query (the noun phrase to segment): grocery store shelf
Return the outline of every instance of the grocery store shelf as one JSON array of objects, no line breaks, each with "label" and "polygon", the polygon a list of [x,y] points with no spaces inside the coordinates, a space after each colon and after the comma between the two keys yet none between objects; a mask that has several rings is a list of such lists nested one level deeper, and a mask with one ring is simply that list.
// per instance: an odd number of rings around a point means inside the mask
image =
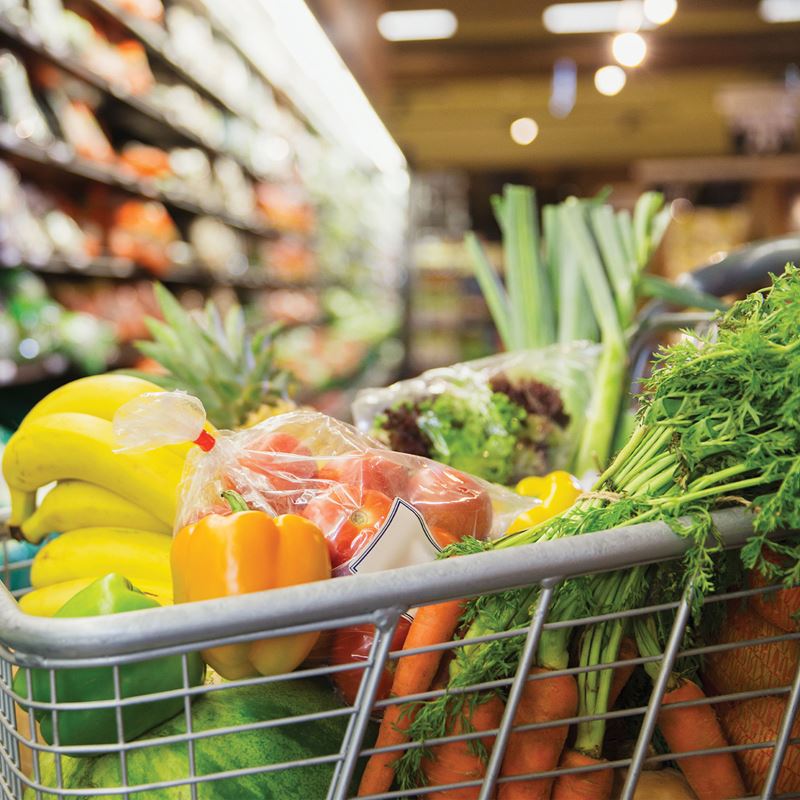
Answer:
[{"label": "grocery store shelf", "polygon": [[181,138],[212,153],[234,159],[250,176],[260,179],[249,164],[234,154],[222,149],[206,139],[198,132],[185,126],[165,113],[153,103],[129,92],[126,88],[109,82],[86,67],[67,49],[54,49],[45,44],[36,32],[31,28],[16,25],[0,14],[0,33],[30,52],[45,59],[137,112],[147,117],[175,133]]},{"label": "grocery store shelf", "polygon": [[158,56],[160,60],[169,66],[181,80],[219,105],[225,110],[234,115],[249,121],[257,127],[261,127],[261,123],[253,116],[250,110],[239,106],[216,90],[196,78],[188,68],[184,67],[170,51],[169,36],[162,26],[155,23],[140,19],[122,9],[115,3],[108,0],[87,0],[96,8],[118,23],[130,34],[136,38],[150,51]]},{"label": "grocery store shelf", "polygon": [[184,4],[207,20],[210,25],[214,35],[222,40],[234,50],[244,62],[251,72],[267,85],[282,105],[290,109],[297,118],[304,120],[314,128],[318,127],[308,113],[301,108],[296,101],[279,87],[273,84],[260,65],[255,61],[226,21],[222,19],[215,13],[214,9],[201,0],[183,0]]},{"label": "grocery store shelf", "polygon": [[141,268],[130,260],[110,257],[102,257],[84,261],[53,258],[42,264],[33,264],[26,260],[13,263],[3,262],[1,266],[7,268],[23,267],[37,273],[50,276],[62,276],[72,278],[102,278],[120,280],[157,280],[167,285],[183,285],[201,287],[221,286],[239,289],[302,290],[321,289],[336,285],[334,281],[327,280],[305,281],[282,281],[257,272],[236,276],[215,274],[202,267],[175,265],[163,275],[156,275]]},{"label": "grocery store shelf", "polygon": [[[80,368],[71,362],[65,355],[58,353],[53,353],[37,360],[20,364],[4,358],[0,358],[0,387],[21,386],[59,378],[69,374],[81,372]],[[131,343],[121,343],[117,346],[114,358],[106,364],[106,370],[130,368],[140,356],[138,352]]]},{"label": "grocery store shelf", "polygon": [[32,162],[48,166],[63,172],[122,190],[147,199],[160,201],[167,205],[195,215],[206,215],[215,217],[226,224],[245,232],[265,238],[276,238],[281,234],[278,230],[233,216],[215,207],[201,204],[189,198],[189,193],[159,188],[152,182],[131,176],[112,166],[93,162],[76,155],[70,146],[63,142],[57,142],[49,147],[42,147],[17,136],[11,125],[0,123],[0,150]]}]

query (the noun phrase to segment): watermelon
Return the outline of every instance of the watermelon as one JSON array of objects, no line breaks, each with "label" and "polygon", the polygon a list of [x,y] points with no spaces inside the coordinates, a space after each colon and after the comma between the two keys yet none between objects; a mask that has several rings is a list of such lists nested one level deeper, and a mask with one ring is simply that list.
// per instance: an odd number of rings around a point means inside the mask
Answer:
[{"label": "watermelon", "polygon": [[[339,753],[348,718],[342,716],[264,729],[232,732],[195,740],[195,760],[197,775],[205,775]],[[230,688],[205,695],[193,704],[193,731],[205,731],[336,709],[344,706],[326,681],[296,679],[272,684]],[[207,782],[198,784],[197,800],[289,800],[294,797],[309,800],[326,797],[333,772],[333,763],[310,765]],[[63,787],[76,793],[59,796],[68,800],[118,800],[122,795],[86,795],[80,790],[120,787],[120,756],[113,753],[90,758],[62,757]],[[172,742],[129,751],[127,762],[128,785],[133,787],[151,782],[182,779],[190,775],[186,742]],[[128,800],[191,800],[189,785],[130,792]],[[181,714],[148,732],[147,740],[183,734],[187,728]],[[57,785],[53,759],[48,756],[40,758],[42,785],[52,787]],[[27,789],[23,800],[34,800],[35,791]],[[46,800],[56,800],[54,795],[44,792],[39,796]]]}]

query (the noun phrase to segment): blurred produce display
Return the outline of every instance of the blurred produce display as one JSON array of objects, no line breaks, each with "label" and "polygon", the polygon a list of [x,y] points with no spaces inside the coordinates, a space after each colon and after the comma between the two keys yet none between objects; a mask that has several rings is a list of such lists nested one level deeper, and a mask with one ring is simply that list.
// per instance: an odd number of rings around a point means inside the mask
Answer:
[{"label": "blurred produce display", "polygon": [[[474,274],[464,242],[464,235],[469,228],[468,183],[463,174],[453,173],[416,173],[412,186],[412,221],[414,237],[410,250],[411,272],[410,281],[409,372],[416,374],[430,369],[486,356],[496,352],[500,345],[496,330]],[[487,242],[485,246],[488,258],[498,269],[502,269],[502,251],[499,243]]]},{"label": "blurred produce display", "polygon": [[65,361],[70,361],[89,373],[103,370],[116,353],[116,344],[112,326],[91,314],[69,311],[50,298],[43,280],[24,270],[0,270],[0,385],[11,382],[17,377],[20,367],[44,364],[44,372],[62,370]]},{"label": "blurred produce display", "polygon": [[[346,389],[377,362],[393,376],[400,363],[400,268],[406,188],[358,160],[313,119],[315,112],[273,84],[238,38],[200,3],[156,0],[56,0],[46,3],[20,1],[0,5],[0,266],[36,272],[48,303],[72,324],[71,338],[90,334],[74,322],[89,319],[99,332],[94,346],[73,354],[67,336],[37,340],[41,326],[4,336],[3,343],[34,339],[37,359],[58,357],[46,374],[137,364],[128,344],[150,336],[144,317],[161,318],[153,291],[153,277],[163,282],[187,310],[198,310],[211,298],[223,313],[238,306],[252,331],[276,322],[289,326],[274,357],[294,377],[304,398]],[[39,375],[9,370],[4,380],[26,383]],[[355,288],[344,303],[335,293],[341,284]],[[28,362],[10,345],[7,363]],[[348,396],[341,394],[336,403],[346,413]],[[9,305],[4,289],[0,296],[4,310]]]}]

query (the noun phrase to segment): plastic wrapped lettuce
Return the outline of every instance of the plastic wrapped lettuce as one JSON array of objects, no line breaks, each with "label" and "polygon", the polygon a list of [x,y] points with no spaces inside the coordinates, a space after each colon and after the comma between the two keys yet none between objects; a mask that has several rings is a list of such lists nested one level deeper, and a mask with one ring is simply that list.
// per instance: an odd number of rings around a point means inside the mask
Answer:
[{"label": "plastic wrapped lettuce", "polygon": [[540,475],[555,469],[570,469],[583,431],[601,347],[584,341],[532,350],[505,353],[426,372],[417,377],[383,388],[363,389],[356,397],[352,411],[356,426],[394,450],[427,457],[487,480],[508,485],[527,475]]}]

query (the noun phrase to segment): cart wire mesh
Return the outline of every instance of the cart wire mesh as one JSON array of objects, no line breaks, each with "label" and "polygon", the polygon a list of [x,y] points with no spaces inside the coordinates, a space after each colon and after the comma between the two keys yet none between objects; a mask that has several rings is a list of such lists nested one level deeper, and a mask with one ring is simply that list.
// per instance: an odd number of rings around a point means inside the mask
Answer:
[{"label": "cart wire mesh", "polygon": [[[618,797],[633,799],[641,772],[676,760],[676,755],[652,746],[669,675],[685,660],[746,647],[788,647],[800,651],[800,633],[786,632],[751,640],[687,647],[683,636],[692,610],[692,587],[669,602],[549,624],[547,612],[557,586],[565,579],[679,558],[689,545],[661,523],[646,524],[383,572],[230,598],[89,619],[38,618],[22,614],[8,591],[0,591],[0,778],[3,798],[235,798],[251,796],[338,800],[355,796],[365,760],[373,754],[424,748],[425,754],[454,741],[487,745],[486,774],[435,787],[438,792],[461,788],[480,800],[494,798],[502,785],[533,776],[502,774],[503,757],[510,738],[525,732],[603,718],[609,728],[632,731],[598,768],[626,771]],[[391,704],[432,700],[446,693],[442,688],[400,698],[387,698],[382,685],[386,665],[433,649],[445,651],[508,637],[525,637],[515,673],[505,679],[453,689],[475,697],[500,692],[506,699],[500,724],[489,730],[451,733],[432,740],[375,748],[375,717]],[[206,648],[245,643],[311,631],[333,632],[353,626],[374,626],[374,640],[364,661],[334,665],[310,661],[293,673],[192,686],[189,676],[189,654]],[[528,625],[508,632],[399,652],[391,649],[399,619],[411,607],[537,585],[542,589]],[[525,725],[515,724],[515,715],[527,681],[651,663],[661,665],[651,692],[640,702],[602,714]],[[531,671],[542,632],[559,627],[575,627],[655,613],[671,614],[672,625],[665,649],[658,657],[640,657],[540,674]],[[680,703],[671,707],[711,704],[716,708],[756,698],[774,698],[783,708],[775,737],[700,751],[746,754],[763,760],[766,777],[757,798],[800,797],[798,790],[781,793],[781,780],[796,788],[798,731],[794,724],[800,699],[800,675],[795,668],[793,678],[776,685]],[[183,686],[171,691],[137,695],[122,690],[128,665],[176,655],[182,659]],[[94,709],[112,709],[116,723],[116,739],[104,744],[60,744],[59,718]],[[57,697],[59,671],[103,667],[113,672],[113,696],[89,702],[69,702]],[[166,699],[180,700],[182,711],[166,726],[132,740],[125,733],[125,712],[132,706]],[[361,673],[355,703],[326,702],[326,708],[306,708],[296,700],[311,685],[333,698],[328,682]],[[742,509],[715,513],[715,525],[727,548],[739,548],[751,533],[749,515]],[[207,716],[206,710],[269,694],[281,701],[245,715]],[[768,586],[704,597],[704,605],[727,603],[780,588]],[[45,670],[49,680],[50,697],[31,700],[31,669]],[[369,795],[373,799],[427,797],[425,787],[410,787]],[[43,713],[52,718],[53,744],[33,735]],[[24,693],[15,693],[11,679],[17,668],[27,668]],[[539,773],[538,778],[598,769],[590,766]]]}]

